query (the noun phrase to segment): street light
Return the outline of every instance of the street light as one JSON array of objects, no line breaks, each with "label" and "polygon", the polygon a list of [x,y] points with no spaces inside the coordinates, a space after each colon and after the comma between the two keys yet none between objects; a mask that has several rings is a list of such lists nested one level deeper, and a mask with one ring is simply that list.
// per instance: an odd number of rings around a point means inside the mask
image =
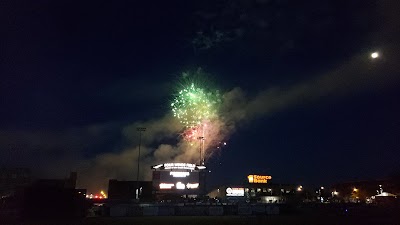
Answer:
[{"label": "street light", "polygon": [[302,191],[303,187],[301,184],[297,189],[297,191]]},{"label": "street light", "polygon": [[139,149],[137,161],[137,177],[136,181],[137,185],[136,192],[136,199],[139,199],[139,177],[140,163],[139,165],[140,161],[140,157],[141,143],[142,132],[146,131],[146,128],[142,127],[138,127],[137,130],[139,133]]}]

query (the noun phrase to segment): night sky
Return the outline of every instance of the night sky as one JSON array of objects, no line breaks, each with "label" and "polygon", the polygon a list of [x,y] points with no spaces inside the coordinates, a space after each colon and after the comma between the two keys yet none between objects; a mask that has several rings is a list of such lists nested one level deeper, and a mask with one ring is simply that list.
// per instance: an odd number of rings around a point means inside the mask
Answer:
[{"label": "night sky", "polygon": [[[150,170],[148,166],[156,162],[154,152],[160,144],[173,145],[175,136],[163,131],[153,131],[156,123],[168,127],[168,117],[176,83],[182,72],[200,69],[206,72],[211,85],[227,95],[240,94],[241,106],[230,102],[233,111],[224,110],[225,117],[232,117],[238,113],[246,117],[235,121],[235,127],[224,140],[228,144],[208,160],[211,186],[240,183],[251,173],[272,175],[273,181],[306,185],[328,185],[336,182],[380,178],[399,172],[400,96],[399,70],[400,10],[398,1],[340,0],[311,0],[307,1],[273,0],[139,1],[17,1],[8,0],[0,2],[0,166],[30,168],[37,177],[66,177],[70,171],[78,171],[79,185],[92,191],[107,187],[108,178],[134,179],[138,139],[137,126],[145,125],[143,170]],[[375,59],[369,55],[376,50],[381,56]]]}]

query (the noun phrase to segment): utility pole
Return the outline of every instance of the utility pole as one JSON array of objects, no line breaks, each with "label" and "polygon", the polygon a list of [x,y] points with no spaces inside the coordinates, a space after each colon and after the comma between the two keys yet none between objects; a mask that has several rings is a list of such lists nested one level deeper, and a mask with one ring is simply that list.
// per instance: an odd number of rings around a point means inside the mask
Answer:
[{"label": "utility pole", "polygon": [[146,131],[146,128],[142,127],[138,127],[137,130],[139,133],[139,149],[137,161],[137,174],[136,185],[137,183],[136,192],[136,199],[140,200],[139,199],[139,178],[140,162],[140,158],[141,142],[142,132]]}]

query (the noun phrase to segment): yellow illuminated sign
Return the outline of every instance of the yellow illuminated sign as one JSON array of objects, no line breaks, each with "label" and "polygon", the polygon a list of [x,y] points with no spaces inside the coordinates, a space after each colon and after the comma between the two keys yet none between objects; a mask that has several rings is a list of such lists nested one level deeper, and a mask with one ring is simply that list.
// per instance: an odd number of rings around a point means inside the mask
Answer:
[{"label": "yellow illuminated sign", "polygon": [[249,183],[267,183],[268,179],[269,180],[273,178],[271,176],[263,175],[248,175],[248,179]]}]

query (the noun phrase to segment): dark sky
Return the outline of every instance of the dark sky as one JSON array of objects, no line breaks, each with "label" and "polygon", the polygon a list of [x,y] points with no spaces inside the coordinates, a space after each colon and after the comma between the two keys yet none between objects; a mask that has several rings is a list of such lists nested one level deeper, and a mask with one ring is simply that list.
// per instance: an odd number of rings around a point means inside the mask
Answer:
[{"label": "dark sky", "polygon": [[[276,182],[316,185],[343,181],[385,177],[398,170],[400,122],[399,57],[399,7],[397,1],[342,0],[313,0],[307,1],[269,0],[145,1],[7,1],[0,2],[0,94],[0,165],[12,167],[29,167],[39,176],[61,177],[104,154],[119,154],[132,144],[125,137],[124,129],[135,122],[158,119],[167,114],[176,79],[182,72],[200,67],[210,75],[214,84],[224,93],[239,87],[247,97],[248,101],[273,88],[280,87],[276,98],[264,102],[280,102],[283,95],[296,96],[290,103],[282,103],[277,110],[269,111],[239,125],[228,141],[228,145],[209,160],[211,184],[239,183],[250,173],[270,174]],[[379,51],[381,57],[375,59],[369,58],[372,51]],[[127,180],[133,176],[117,174]]]}]

